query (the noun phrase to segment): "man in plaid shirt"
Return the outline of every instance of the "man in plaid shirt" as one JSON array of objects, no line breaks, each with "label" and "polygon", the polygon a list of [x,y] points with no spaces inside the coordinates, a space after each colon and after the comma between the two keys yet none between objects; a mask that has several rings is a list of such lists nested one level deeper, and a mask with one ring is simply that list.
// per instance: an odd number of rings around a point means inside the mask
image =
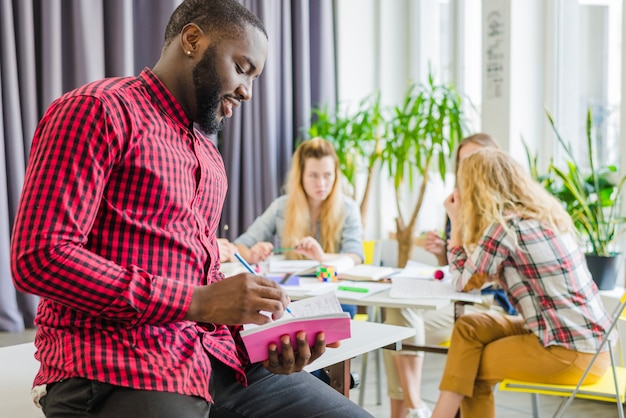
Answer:
[{"label": "man in plaid shirt", "polygon": [[[279,319],[290,300],[274,281],[246,273],[225,279],[220,272],[216,233],[227,185],[222,159],[207,134],[215,134],[237,106],[251,97],[253,81],[262,73],[267,53],[267,34],[260,20],[235,0],[185,0],[174,12],[167,26],[161,57],[153,69],[145,69],[139,76],[99,80],[65,94],[49,106],[36,131],[11,243],[11,268],[17,289],[42,296],[37,317],[36,356],[42,364],[34,382],[34,396],[48,417],[194,417],[221,416],[314,416],[357,417],[369,414],[308,373],[295,373],[325,352],[324,336],[299,335],[296,342],[283,337],[281,356],[275,346],[268,347],[269,360],[261,364],[250,364],[238,333],[240,323],[263,323],[271,320],[258,312],[264,310]],[[306,339],[316,339],[311,349]]]}]

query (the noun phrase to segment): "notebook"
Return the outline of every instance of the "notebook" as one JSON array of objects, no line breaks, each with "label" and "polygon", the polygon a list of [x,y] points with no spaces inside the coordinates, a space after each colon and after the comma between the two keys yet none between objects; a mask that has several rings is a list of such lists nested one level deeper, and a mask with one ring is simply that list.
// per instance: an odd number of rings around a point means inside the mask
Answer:
[{"label": "notebook", "polygon": [[322,263],[315,260],[287,260],[282,257],[273,257],[269,260],[268,267],[269,273],[288,273],[290,272],[297,276],[315,276],[315,275],[319,266],[330,266],[335,268],[335,272],[339,274],[343,271],[349,270],[355,266],[354,261],[350,256],[339,256],[331,260],[327,260]]},{"label": "notebook", "polygon": [[282,350],[280,339],[282,335],[289,335],[294,347],[296,343],[296,334],[301,331],[306,331],[308,342],[312,346],[318,333],[323,331],[325,335],[325,340],[328,344],[351,337],[351,321],[349,313],[342,311],[340,304],[334,291],[321,295],[293,302],[288,306],[293,315],[286,313],[281,319],[261,325],[246,324],[240,334],[248,353],[251,362],[259,362],[268,359],[268,347],[269,343],[275,343],[280,354]]},{"label": "notebook", "polygon": [[343,272],[339,272],[337,278],[341,280],[368,281],[378,281],[383,279],[392,275],[395,271],[392,267],[378,266],[362,264],[359,264]]}]

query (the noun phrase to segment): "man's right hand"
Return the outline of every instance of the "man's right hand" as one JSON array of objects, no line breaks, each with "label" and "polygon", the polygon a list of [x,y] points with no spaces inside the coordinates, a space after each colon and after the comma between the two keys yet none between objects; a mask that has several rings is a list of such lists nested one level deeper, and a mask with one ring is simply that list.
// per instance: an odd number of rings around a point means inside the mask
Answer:
[{"label": "man's right hand", "polygon": [[205,286],[197,286],[194,290],[192,300],[185,319],[199,322],[232,325],[249,323],[262,324],[269,322],[270,318],[260,311],[268,312],[275,319],[282,317],[287,306],[290,302],[289,298],[277,283],[263,277],[247,273],[242,273]]}]

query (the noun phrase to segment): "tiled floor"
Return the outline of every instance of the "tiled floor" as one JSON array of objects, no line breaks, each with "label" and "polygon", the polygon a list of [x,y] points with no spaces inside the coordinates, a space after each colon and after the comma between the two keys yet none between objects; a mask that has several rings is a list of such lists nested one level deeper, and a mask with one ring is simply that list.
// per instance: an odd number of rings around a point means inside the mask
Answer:
[{"label": "tiled floor", "polygon": [[[518,393],[502,392],[496,392],[496,417],[501,418],[525,418],[532,417],[531,401],[530,395]],[[385,373],[382,368],[382,395],[381,404],[377,406],[376,395],[376,385],[374,356],[370,356],[368,364],[368,374],[365,385],[364,407],[377,418],[389,418],[389,403],[386,393]],[[427,353],[426,355],[423,382],[423,398],[431,407],[435,404],[438,394],[438,386],[446,356]],[[585,400],[576,399],[567,411],[566,418],[578,418],[599,417],[606,418],[618,416],[615,404]],[[34,336],[33,330],[22,333],[6,333],[0,332],[0,346],[12,345],[32,341]],[[542,416],[551,416],[557,408],[560,398],[540,396]],[[352,370],[360,374],[362,360],[360,356],[352,361]],[[352,389],[350,395],[352,400],[357,402],[359,397],[359,389]]]}]

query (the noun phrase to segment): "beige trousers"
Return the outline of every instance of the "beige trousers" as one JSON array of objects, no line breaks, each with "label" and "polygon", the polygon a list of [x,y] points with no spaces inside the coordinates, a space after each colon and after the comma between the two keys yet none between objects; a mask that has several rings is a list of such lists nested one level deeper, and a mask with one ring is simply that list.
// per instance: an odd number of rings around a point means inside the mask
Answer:
[{"label": "beige trousers", "polygon": [[[581,353],[558,346],[543,347],[537,336],[526,329],[523,318],[495,313],[478,313],[461,316],[455,323],[440,389],[465,395],[461,405],[462,418],[488,418],[495,417],[493,386],[505,378],[555,384],[576,384],[593,356],[593,353]],[[584,383],[594,383],[605,373],[610,364],[609,352],[607,351],[598,356]]]},{"label": "beige trousers", "polygon": [[[384,323],[416,329],[416,335],[403,341],[407,344],[418,345],[437,345],[449,341],[454,324],[454,304],[438,310],[400,309],[384,308]],[[403,400],[404,396],[393,357],[397,355],[423,356],[425,352],[417,351],[403,351],[383,350],[383,357],[387,379],[387,389],[390,399]],[[485,295],[481,304],[465,305],[464,309],[465,313],[487,312],[492,309],[503,314],[502,309],[497,306],[493,305],[493,296]]]}]

